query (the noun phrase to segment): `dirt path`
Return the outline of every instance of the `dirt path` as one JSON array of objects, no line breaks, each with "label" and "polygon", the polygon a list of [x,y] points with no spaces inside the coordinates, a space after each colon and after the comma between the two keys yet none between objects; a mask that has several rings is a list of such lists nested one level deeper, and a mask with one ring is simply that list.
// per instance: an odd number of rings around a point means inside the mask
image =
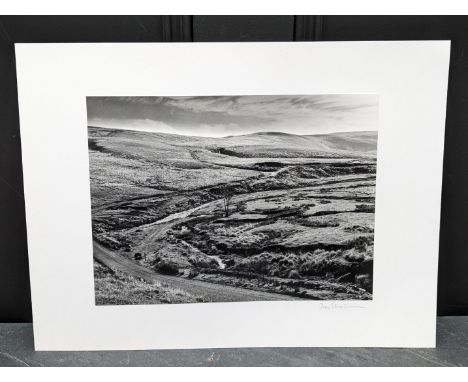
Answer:
[{"label": "dirt path", "polygon": [[158,282],[162,282],[171,287],[183,290],[193,295],[202,297],[211,302],[261,301],[269,301],[294,300],[298,299],[291,296],[257,291],[211,283],[190,279],[185,279],[180,277],[164,275],[156,273],[126,258],[111,251],[94,241],[93,244],[93,254],[95,259],[100,263],[115,271],[119,271],[144,280],[151,283]]}]

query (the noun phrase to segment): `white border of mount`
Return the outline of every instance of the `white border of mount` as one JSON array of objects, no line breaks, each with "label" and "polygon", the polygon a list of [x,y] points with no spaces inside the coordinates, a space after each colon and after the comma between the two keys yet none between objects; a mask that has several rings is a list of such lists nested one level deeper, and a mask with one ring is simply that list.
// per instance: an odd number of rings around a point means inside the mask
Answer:
[{"label": "white border of mount", "polygon": [[[174,348],[323,346],[344,347],[435,347],[438,246],[445,114],[450,46],[448,41],[414,41],[410,42],[368,42],[147,44],[16,44],[22,146],[35,343],[36,350],[80,350]],[[306,301],[218,303],[136,306],[95,306],[94,295],[86,107],[86,96],[143,96],[271,94],[342,94],[346,93],[379,93],[379,116],[373,300],[361,302],[334,302]]]}]

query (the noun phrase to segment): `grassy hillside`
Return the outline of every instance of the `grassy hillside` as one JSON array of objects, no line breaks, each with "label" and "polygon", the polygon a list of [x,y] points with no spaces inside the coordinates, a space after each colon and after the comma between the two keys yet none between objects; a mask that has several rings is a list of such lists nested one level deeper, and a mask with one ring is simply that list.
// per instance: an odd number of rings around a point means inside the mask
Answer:
[{"label": "grassy hillside", "polygon": [[[93,234],[103,245],[157,272],[168,271],[182,277],[311,299],[368,299],[372,297],[374,202],[377,136],[375,132],[340,133],[302,136],[283,133],[259,133],[221,138],[190,137],[168,134],[106,129],[89,127],[90,174],[93,212]],[[231,195],[230,204],[226,210],[225,193]],[[106,291],[106,300],[113,300]]]}]

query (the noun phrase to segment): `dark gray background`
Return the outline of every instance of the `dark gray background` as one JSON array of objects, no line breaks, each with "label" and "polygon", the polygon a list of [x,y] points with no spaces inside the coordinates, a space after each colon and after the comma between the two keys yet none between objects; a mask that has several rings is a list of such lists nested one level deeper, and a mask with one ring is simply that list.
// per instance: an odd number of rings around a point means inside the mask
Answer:
[{"label": "dark gray background", "polygon": [[364,40],[452,40],[445,146],[440,242],[438,315],[468,315],[468,166],[468,114],[468,16],[102,16],[0,16],[0,322],[28,322],[32,321],[27,253],[26,226],[25,221],[17,97],[14,42],[132,42],[227,41],[295,41],[306,40],[329,41]]}]

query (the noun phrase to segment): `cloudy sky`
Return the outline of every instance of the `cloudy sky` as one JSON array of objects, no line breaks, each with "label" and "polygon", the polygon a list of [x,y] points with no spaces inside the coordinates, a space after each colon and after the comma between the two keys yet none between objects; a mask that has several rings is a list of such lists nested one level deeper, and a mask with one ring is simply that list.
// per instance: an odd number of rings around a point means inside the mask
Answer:
[{"label": "cloudy sky", "polygon": [[87,97],[88,126],[91,126],[201,136],[219,137],[269,131],[306,135],[336,132],[378,130],[378,95],[328,95],[270,96],[210,96],[188,97]]}]

